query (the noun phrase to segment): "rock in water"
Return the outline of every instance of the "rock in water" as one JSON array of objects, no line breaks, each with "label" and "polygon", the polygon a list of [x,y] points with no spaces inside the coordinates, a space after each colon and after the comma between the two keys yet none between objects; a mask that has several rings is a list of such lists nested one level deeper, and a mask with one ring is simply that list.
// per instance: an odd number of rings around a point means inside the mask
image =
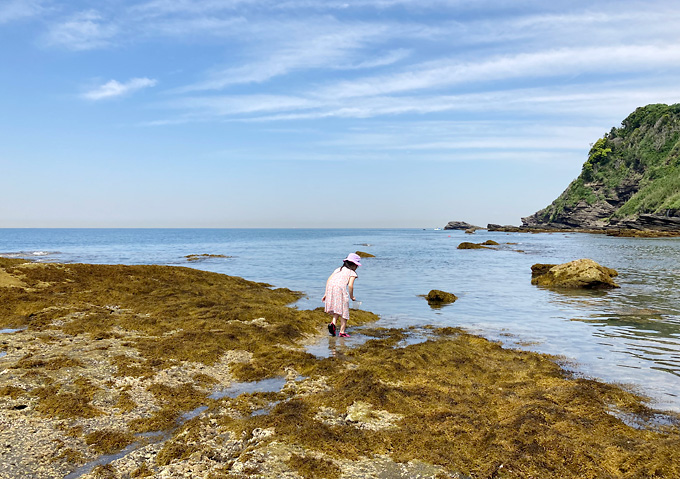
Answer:
[{"label": "rock in water", "polygon": [[432,290],[427,294],[426,298],[429,304],[436,306],[455,302],[458,298],[452,293],[445,292],[440,290]]},{"label": "rock in water", "polygon": [[489,248],[483,244],[479,244],[468,242],[463,242],[458,245],[457,249],[492,249],[490,248]]},{"label": "rock in water", "polygon": [[479,229],[483,229],[483,228],[461,221],[451,221],[443,228],[446,230],[460,230]]},{"label": "rock in water", "polygon": [[590,259],[580,259],[571,262],[558,265],[538,264],[532,266],[532,284],[540,286],[555,288],[571,288],[602,289],[619,288],[619,285],[614,282],[612,278],[619,274],[616,270],[602,266]]}]

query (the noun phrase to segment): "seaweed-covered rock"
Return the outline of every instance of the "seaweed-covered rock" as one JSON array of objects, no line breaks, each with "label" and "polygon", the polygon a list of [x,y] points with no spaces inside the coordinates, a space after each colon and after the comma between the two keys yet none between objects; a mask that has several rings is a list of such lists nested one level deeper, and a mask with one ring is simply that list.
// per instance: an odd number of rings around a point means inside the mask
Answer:
[{"label": "seaweed-covered rock", "polygon": [[552,267],[557,266],[556,264],[539,264],[541,263],[532,265],[531,269],[532,273],[532,278],[535,278],[542,275],[546,274]]},{"label": "seaweed-covered rock", "polygon": [[620,286],[611,279],[619,274],[616,270],[602,266],[590,259],[580,259],[571,262],[558,265],[553,265],[539,264],[532,266],[532,284],[540,286],[559,288],[573,288],[602,289],[617,288]]},{"label": "seaweed-covered rock", "polygon": [[457,249],[491,249],[486,246],[479,244],[468,242],[463,242],[458,245]]},{"label": "seaweed-covered rock", "polygon": [[480,245],[497,246],[499,245],[499,243],[493,240],[486,240],[485,242],[481,243],[480,244]]},{"label": "seaweed-covered rock", "polygon": [[447,292],[439,290],[431,290],[426,296],[427,301],[431,305],[438,305],[447,304],[455,302],[458,298],[452,293]]},{"label": "seaweed-covered rock", "polygon": [[360,251],[356,251],[356,254],[362,258],[368,258],[375,257],[375,255],[366,252]]}]

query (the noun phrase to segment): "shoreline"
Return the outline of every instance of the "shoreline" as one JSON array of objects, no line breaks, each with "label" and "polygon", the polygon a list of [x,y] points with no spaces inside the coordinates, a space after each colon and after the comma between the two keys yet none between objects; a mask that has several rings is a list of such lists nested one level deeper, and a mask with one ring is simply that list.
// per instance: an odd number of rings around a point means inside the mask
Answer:
[{"label": "shoreline", "polygon": [[[0,437],[11,446],[0,455],[0,463],[40,478],[64,475],[101,455],[118,453],[142,435],[172,430],[165,442],[145,445],[119,460],[78,477],[175,477],[190,470],[198,477],[313,477],[376,477],[382,471],[426,477],[570,477],[581,471],[595,476],[634,477],[642,471],[657,470],[657,477],[680,476],[680,414],[650,410],[644,399],[619,386],[573,376],[557,364],[555,357],[507,348],[456,328],[421,328],[425,342],[404,343],[412,331],[367,326],[378,318],[370,312],[352,310],[351,325],[366,324],[358,333],[370,338],[335,357],[318,358],[305,351],[303,343],[310,338],[322,338],[327,318],[323,312],[289,308],[299,293],[234,277],[182,267],[28,263],[23,260],[0,259],[2,310],[0,328],[27,326],[25,330],[0,335],[4,357],[0,358],[0,419],[4,427]],[[234,383],[259,381],[275,377],[286,378],[279,389],[219,397],[216,393]]]},{"label": "shoreline", "polygon": [[581,228],[577,227],[573,228],[545,227],[522,226],[518,227],[510,226],[494,226],[485,228],[489,231],[526,233],[572,233],[595,234],[601,234],[609,236],[620,237],[660,238],[667,238],[680,237],[680,230],[660,230],[644,229],[622,228]]}]

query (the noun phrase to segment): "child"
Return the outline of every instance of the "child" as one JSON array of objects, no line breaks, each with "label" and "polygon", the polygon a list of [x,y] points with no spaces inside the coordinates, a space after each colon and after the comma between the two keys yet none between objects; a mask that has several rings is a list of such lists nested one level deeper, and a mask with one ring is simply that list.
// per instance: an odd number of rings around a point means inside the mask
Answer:
[{"label": "child", "polygon": [[361,266],[359,254],[350,253],[344,261],[342,266],[336,269],[327,280],[325,294],[322,299],[325,303],[325,312],[332,314],[332,321],[328,325],[329,332],[332,336],[336,336],[336,323],[339,316],[341,319],[339,337],[350,337],[345,331],[347,321],[349,318],[349,299],[355,300],[353,293],[353,288],[354,282],[357,277],[356,269]]}]

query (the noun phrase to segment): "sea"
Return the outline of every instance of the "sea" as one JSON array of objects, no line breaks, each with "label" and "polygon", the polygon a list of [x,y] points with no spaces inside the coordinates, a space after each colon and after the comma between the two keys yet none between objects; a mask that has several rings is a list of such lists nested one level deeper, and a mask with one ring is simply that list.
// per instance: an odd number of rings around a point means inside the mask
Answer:
[{"label": "sea", "polygon": [[[575,375],[625,385],[650,398],[653,408],[680,412],[680,238],[623,238],[581,233],[510,233],[479,230],[473,234],[435,228],[421,229],[0,229],[0,256],[28,258],[41,262],[114,264],[151,264],[181,266],[236,276],[302,292],[305,296],[293,306],[306,310],[321,307],[326,279],[350,252],[363,251],[376,257],[363,259],[356,282],[354,307],[376,313],[380,318],[375,326],[419,329],[430,325],[459,327],[510,347],[551,354]],[[531,265],[538,263],[563,263],[585,257],[618,271],[619,289],[604,291],[555,291],[531,285]],[[433,288],[453,293],[459,298],[454,304],[432,309],[423,297]],[[460,250],[456,247],[463,241],[479,243],[490,240],[500,243],[492,249]],[[361,341],[361,330],[352,326],[350,317],[348,343]],[[205,256],[190,262],[187,255],[221,255],[225,257]]]}]

